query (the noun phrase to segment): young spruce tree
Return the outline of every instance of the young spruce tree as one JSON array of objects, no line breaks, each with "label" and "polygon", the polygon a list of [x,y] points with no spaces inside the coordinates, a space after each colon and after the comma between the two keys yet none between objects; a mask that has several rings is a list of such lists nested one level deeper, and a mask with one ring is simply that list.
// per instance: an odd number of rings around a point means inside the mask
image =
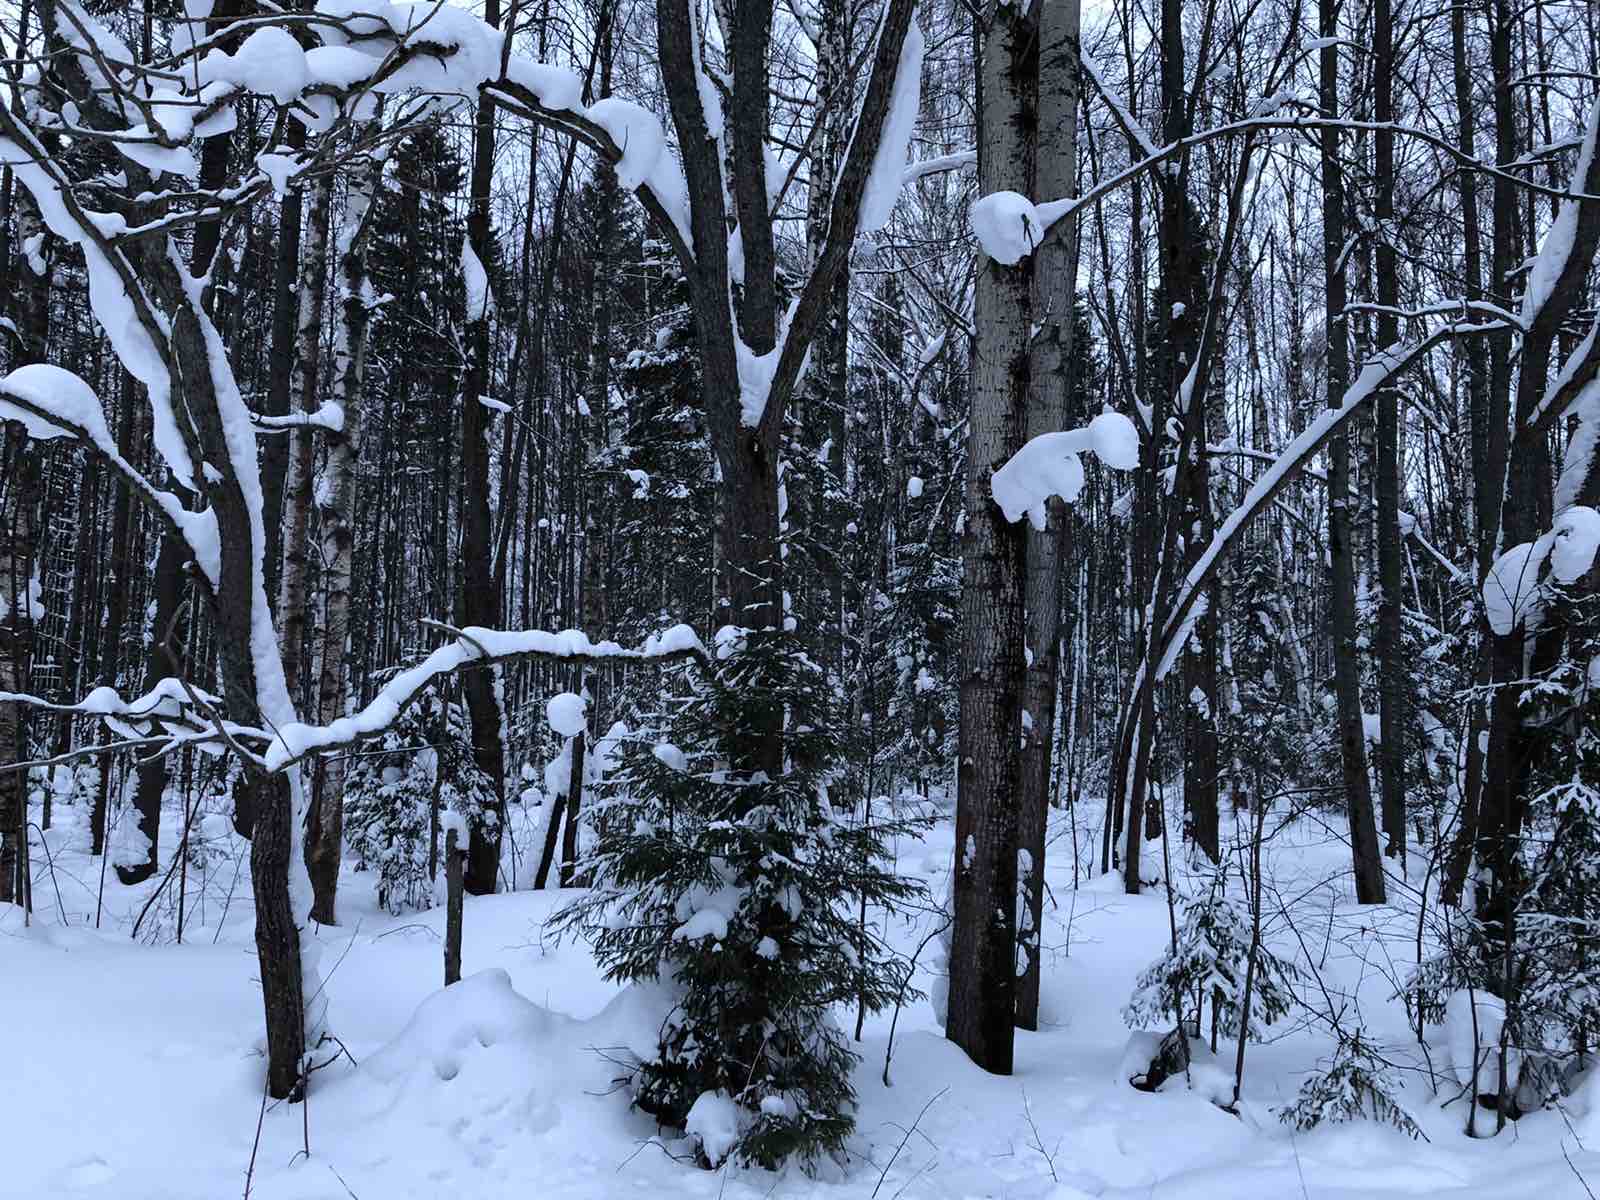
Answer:
[{"label": "young spruce tree", "polygon": [[[651,739],[628,754],[608,796],[590,807],[586,817],[608,833],[587,862],[596,886],[558,916],[559,927],[586,932],[609,979],[631,982],[660,981],[672,997],[653,1056],[638,1063],[631,1085],[637,1107],[695,1136],[703,1164],[727,1160],[774,1169],[792,1159],[811,1169],[822,1158],[840,1158],[852,1128],[854,1052],[835,1018],[835,1005],[863,1003],[874,1012],[895,1001],[906,967],[854,919],[862,894],[872,906],[894,905],[917,893],[920,885],[894,874],[886,862],[890,841],[909,827],[895,820],[864,821],[843,805],[839,783],[845,746],[823,671],[790,633],[725,630],[714,669],[684,673],[685,693],[668,701]],[[785,737],[785,767],[777,777],[734,769],[778,709]]]}]

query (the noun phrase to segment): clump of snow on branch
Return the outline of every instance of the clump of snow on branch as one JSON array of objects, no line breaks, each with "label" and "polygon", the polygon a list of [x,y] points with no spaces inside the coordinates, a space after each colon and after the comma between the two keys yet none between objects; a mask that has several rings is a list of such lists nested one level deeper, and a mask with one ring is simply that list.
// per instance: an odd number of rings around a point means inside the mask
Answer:
[{"label": "clump of snow on branch", "polygon": [[553,731],[562,737],[575,737],[586,729],[586,703],[582,696],[569,692],[564,692],[551,697],[546,708],[547,719]]},{"label": "clump of snow on branch", "polygon": [[1068,504],[1075,501],[1085,481],[1080,454],[1092,450],[1106,465],[1119,470],[1130,470],[1138,466],[1139,450],[1137,433],[1131,421],[1123,414],[1107,411],[1094,418],[1086,428],[1041,435],[1030,440],[991,477],[991,493],[1008,521],[1015,522],[1026,513],[1036,530],[1045,528],[1046,504],[1051,497],[1059,497]]},{"label": "clump of snow on branch", "polygon": [[1012,191],[998,191],[982,196],[972,204],[969,215],[973,230],[985,254],[994,261],[1008,266],[1017,264],[1038,246],[1044,234],[1044,226],[1034,205],[1027,197]]},{"label": "clump of snow on branch", "polygon": [[469,236],[462,240],[461,263],[466,294],[466,318],[469,323],[484,320],[493,309],[493,302],[486,270],[471,244]]},{"label": "clump of snow on branch", "polygon": [[1486,617],[1493,633],[1505,636],[1522,624],[1535,624],[1547,596],[1542,574],[1548,565],[1551,580],[1560,585],[1573,584],[1590,569],[1600,548],[1600,513],[1586,506],[1572,505],[1557,515],[1553,528],[1536,540],[1509,548],[1494,561],[1481,591]]}]

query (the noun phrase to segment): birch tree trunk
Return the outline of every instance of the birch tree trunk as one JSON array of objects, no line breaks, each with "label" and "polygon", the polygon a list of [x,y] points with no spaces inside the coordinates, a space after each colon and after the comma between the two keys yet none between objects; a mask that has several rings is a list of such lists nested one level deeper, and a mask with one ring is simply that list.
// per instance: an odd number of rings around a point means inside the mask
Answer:
[{"label": "birch tree trunk", "polygon": [[[375,196],[383,174],[385,157],[376,153],[359,160],[352,171],[343,221],[336,243],[339,287],[339,306],[334,344],[333,395],[343,411],[342,427],[325,432],[327,482],[317,495],[324,593],[323,624],[317,635],[320,644],[316,720],[329,725],[344,714],[349,694],[348,657],[354,536],[356,470],[360,447],[367,345],[374,299],[367,275],[367,242]],[[305,840],[305,860],[313,891],[312,920],[336,924],[336,898],[342,843],[345,759],[338,755],[317,761]]]},{"label": "birch tree trunk", "polygon": [[[990,494],[990,475],[1020,448],[1029,392],[1029,345],[1033,259],[1009,268],[979,254],[974,310],[975,339],[963,545],[963,582],[961,599],[960,720],[947,1036],[985,1070],[1002,1075],[1012,1071],[1015,1016],[1021,713],[1023,703],[1027,532],[1006,520]],[[1014,5],[995,9],[979,45],[979,192],[1007,190],[1032,195],[1037,121],[1038,43],[1034,26]]]},{"label": "birch tree trunk", "polygon": [[[289,696],[300,703],[306,689],[303,675],[309,643],[307,634],[310,557],[309,521],[313,500],[314,447],[319,431],[303,425],[286,434],[292,439],[284,501],[283,561],[278,608],[279,642]],[[318,405],[332,191],[332,175],[322,175],[315,184],[308,215],[305,251],[300,262],[299,301],[291,391],[302,415],[316,411]]]},{"label": "birch tree trunk", "polygon": [[[270,331],[269,380],[265,412],[273,416],[287,416],[292,405],[292,369],[296,319],[295,286],[299,270],[299,253],[303,207],[303,188],[291,185],[280,203],[274,259],[273,300]],[[278,603],[283,549],[283,512],[285,485],[291,443],[285,435],[266,438],[260,455],[263,496],[263,522],[266,534],[264,569],[267,596],[274,606]],[[285,138],[290,154],[302,150],[305,142],[305,128],[297,120],[286,121]]]},{"label": "birch tree trunk", "polygon": [[[1029,716],[1022,729],[1019,795],[1023,925],[1018,938],[1023,959],[1017,982],[1016,1025],[1037,1030],[1041,981],[1040,940],[1043,916],[1045,851],[1060,663],[1060,621],[1063,571],[1069,556],[1071,515],[1066,505],[1052,501],[1046,530],[1028,529],[1026,553],[1026,645],[1032,656],[1024,674],[1023,709]],[[1030,352],[1026,434],[1029,438],[1067,427],[1068,396],[1077,381],[1071,378],[1078,249],[1076,222],[1055,231],[1035,253],[1030,301],[1034,331]],[[1080,84],[1080,0],[1058,0],[1040,7],[1039,18],[1037,188],[1039,196],[1068,196],[1076,194],[1077,119]]]}]

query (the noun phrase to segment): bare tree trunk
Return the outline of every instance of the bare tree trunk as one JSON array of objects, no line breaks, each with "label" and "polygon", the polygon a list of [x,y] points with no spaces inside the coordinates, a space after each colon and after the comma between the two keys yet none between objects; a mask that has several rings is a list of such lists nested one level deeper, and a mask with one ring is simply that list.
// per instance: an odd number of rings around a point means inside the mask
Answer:
[{"label": "bare tree trunk", "polygon": [[[1385,855],[1405,861],[1405,775],[1408,716],[1405,671],[1402,655],[1402,543],[1400,529],[1400,426],[1397,388],[1386,387],[1377,394],[1376,466],[1378,573],[1381,595],[1375,642],[1381,704],[1379,758]],[[1374,139],[1377,198],[1376,284],[1379,309],[1377,324],[1379,346],[1386,347],[1398,341],[1398,264],[1394,240],[1394,103],[1395,43],[1391,0],[1374,0],[1376,119],[1378,126]]]},{"label": "bare tree trunk", "polygon": [[[0,512],[0,691],[29,692],[34,630],[33,576],[37,570],[38,536],[35,519],[41,483],[39,457],[28,451],[24,428],[0,422],[0,466],[15,476],[0,493],[5,505]],[[26,249],[15,286],[17,346],[11,363],[16,366],[44,361],[48,334],[51,258],[37,204],[29,193],[17,195],[16,212],[21,243]],[[11,771],[0,774],[0,902],[13,901],[28,905],[27,772]],[[20,703],[0,701],[0,756],[14,762],[27,758],[26,716]]]},{"label": "bare tree trunk", "polygon": [[[1026,644],[1033,657],[1024,675],[1023,710],[1029,715],[1022,728],[1019,801],[1024,924],[1018,935],[1023,961],[1017,984],[1016,1025],[1037,1030],[1041,980],[1040,939],[1043,917],[1045,852],[1058,687],[1062,575],[1070,554],[1070,515],[1064,504],[1052,504],[1049,529],[1028,531],[1026,554]],[[1030,354],[1026,436],[1031,437],[1066,428],[1068,397],[1077,381],[1071,378],[1078,241],[1075,227],[1055,231],[1035,253],[1031,297],[1034,331]],[[1041,7],[1039,14],[1037,193],[1054,197],[1075,195],[1080,60],[1078,0],[1061,0]]]},{"label": "bare tree trunk", "polygon": [[[489,306],[486,276],[484,302],[476,313],[469,312],[466,333],[468,358],[461,400],[462,473],[461,556],[456,603],[458,624],[494,627],[499,623],[501,604],[491,560],[488,412],[479,398],[489,390]],[[469,671],[463,678],[463,691],[469,712],[475,761],[490,778],[494,791],[493,805],[471,832],[465,888],[475,895],[496,891],[505,808],[505,750],[496,669]],[[493,266],[490,191],[495,146],[493,101],[480,99],[475,128],[467,226],[468,244],[486,273]],[[484,20],[494,27],[500,23],[499,0],[485,0]]]},{"label": "bare tree trunk", "polygon": [[[348,657],[354,536],[356,469],[360,446],[367,344],[371,315],[366,246],[373,201],[385,166],[382,154],[361,159],[351,177],[343,223],[336,243],[341,303],[337,318],[333,370],[334,395],[343,412],[342,427],[325,433],[327,483],[317,495],[325,603],[320,640],[317,722],[326,726],[343,715],[349,693]],[[305,841],[306,864],[313,890],[312,919],[326,924],[336,923],[336,897],[342,842],[345,760],[338,755],[317,761]]]},{"label": "bare tree trunk", "polygon": [[[1025,667],[1023,654],[1027,532],[1005,520],[990,493],[990,475],[1020,448],[1028,399],[1032,258],[1008,268],[980,254],[974,310],[975,341],[963,550],[961,617],[959,766],[947,1035],[986,1071],[1009,1075],[1013,1063],[1021,728]],[[1037,117],[1037,43],[1031,23],[1015,7],[996,8],[979,46],[979,179],[982,193],[1006,190],[1032,195]]]},{"label": "bare tree trunk", "polygon": [[[1485,577],[1493,561],[1498,520],[1500,479],[1492,475],[1491,444],[1490,373],[1480,339],[1466,339],[1465,347],[1476,542],[1477,578]],[[1441,899],[1450,905],[1459,904],[1477,837],[1479,799],[1483,775],[1483,746],[1487,739],[1487,708],[1480,699],[1471,703],[1460,809],[1460,821],[1441,884]],[[1457,148],[1469,158],[1475,156],[1474,124],[1476,111],[1466,47],[1466,12],[1464,6],[1451,7],[1453,78],[1457,120]],[[1469,302],[1483,299],[1481,236],[1475,171],[1457,172],[1463,224],[1464,293]],[[1485,691],[1491,680],[1489,654],[1479,646],[1475,683]]]},{"label": "bare tree trunk", "polygon": [[[154,600],[144,662],[144,686],[147,691],[164,677],[181,675],[185,664],[173,658],[175,648],[181,661],[188,623],[179,619],[188,588],[185,567],[189,557],[188,549],[173,533],[161,533],[153,582]],[[145,864],[118,865],[118,876],[124,884],[135,884],[155,873],[161,811],[169,777],[167,756],[149,755],[138,760],[133,801],[141,830],[150,840],[149,856]],[[97,803],[103,807],[107,796],[103,788],[97,795]]]},{"label": "bare tree trunk", "polygon": [[[1386,898],[1367,768],[1356,643],[1355,576],[1350,517],[1349,440],[1342,428],[1330,445],[1328,530],[1331,571],[1331,626],[1344,790],[1349,822],[1357,900],[1361,903],[1381,903]],[[1326,275],[1327,369],[1327,403],[1330,408],[1341,404],[1350,377],[1348,331],[1338,315],[1345,311],[1347,300],[1344,260],[1344,187],[1337,128],[1327,124],[1320,132],[1323,187],[1324,266]],[[1338,109],[1338,49],[1331,41],[1321,49],[1321,100],[1325,117],[1336,118]],[[1337,38],[1338,0],[1319,0],[1322,38]]]},{"label": "bare tree trunk", "polygon": [[[1161,212],[1160,250],[1163,303],[1157,317],[1164,331],[1159,358],[1166,368],[1158,382],[1181,423],[1188,446],[1187,469],[1175,482],[1171,503],[1180,506],[1184,571],[1195,565],[1210,539],[1215,523],[1211,507],[1207,407],[1210,364],[1199,362],[1201,321],[1206,317],[1201,237],[1188,189],[1187,162],[1160,178]],[[1213,862],[1218,860],[1219,756],[1217,730],[1217,602],[1221,593],[1214,577],[1206,592],[1206,611],[1199,617],[1182,655],[1183,802],[1188,832]],[[1162,95],[1165,141],[1174,143],[1190,133],[1189,106],[1185,77],[1186,51],[1180,0],[1164,0],[1162,11]],[[1215,248],[1217,281],[1226,278],[1227,263]],[[1150,835],[1166,815],[1152,805]],[[1163,613],[1167,598],[1158,595],[1150,606],[1153,613]]]},{"label": "bare tree trunk", "polygon": [[[266,414],[287,417],[291,407],[296,314],[295,287],[299,272],[299,250],[303,203],[303,189],[292,185],[280,202],[274,269]],[[286,435],[266,438],[261,453],[261,473],[263,496],[263,521],[266,534],[264,569],[267,596],[274,606],[278,603],[283,549],[283,512],[285,485],[291,443]],[[285,138],[291,153],[303,148],[306,130],[297,120],[286,121]]]},{"label": "bare tree trunk", "polygon": [[570,778],[565,809],[565,824],[562,839],[562,856],[560,878],[562,888],[576,885],[575,874],[578,850],[577,845],[584,779],[586,751],[586,735],[581,731],[572,738],[570,762]]},{"label": "bare tree trunk", "polygon": [[[289,696],[298,703],[304,699],[305,685],[303,674],[308,648],[308,597],[310,566],[309,530],[314,488],[314,443],[319,431],[305,425],[287,434],[292,440],[284,502],[283,562],[278,607],[279,642]],[[301,415],[310,414],[319,407],[321,343],[323,328],[333,176],[325,174],[316,183],[309,212],[305,252],[300,265],[297,328],[291,390]]]},{"label": "bare tree trunk", "polygon": [[444,947],[444,983],[447,987],[460,981],[461,975],[461,954],[464,904],[463,863],[465,849],[457,845],[458,831],[453,824],[445,836],[445,860],[447,890],[446,911],[446,933]]},{"label": "bare tree trunk", "polygon": [[[3,494],[5,503],[0,510],[0,692],[28,692],[34,620],[31,584],[36,555],[34,517],[39,481],[38,456],[28,452],[23,427],[0,422],[0,464],[16,474]],[[27,772],[14,770],[0,772],[0,903],[15,902],[28,906],[27,801]],[[10,763],[28,758],[22,705],[0,700],[0,756]]]}]

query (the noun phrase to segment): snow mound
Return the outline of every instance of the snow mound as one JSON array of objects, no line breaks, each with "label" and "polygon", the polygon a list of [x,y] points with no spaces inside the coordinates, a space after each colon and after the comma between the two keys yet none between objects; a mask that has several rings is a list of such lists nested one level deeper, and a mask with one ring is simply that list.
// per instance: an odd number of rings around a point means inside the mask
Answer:
[{"label": "snow mound", "polygon": [[[1504,1001],[1484,991],[1457,990],[1447,1000],[1444,1026],[1451,1067],[1457,1082],[1464,1087],[1472,1085],[1476,1058],[1476,1092],[1479,1096],[1499,1092],[1500,1041],[1505,1019]],[[1513,1086],[1519,1073],[1520,1053],[1512,1046],[1506,1050],[1506,1072]]]},{"label": "snow mound", "polygon": [[737,1143],[740,1136],[739,1108],[724,1090],[702,1092],[691,1108],[685,1121],[685,1132],[697,1140],[704,1155],[712,1166],[720,1164]]},{"label": "snow mound", "polygon": [[1573,505],[1556,516],[1550,559],[1552,571],[1557,580],[1564,584],[1574,583],[1589,571],[1600,548],[1600,513],[1588,506]]},{"label": "snow mound", "polygon": [[1538,579],[1541,562],[1538,543],[1525,542],[1511,548],[1503,553],[1495,560],[1483,585],[1482,595],[1488,623],[1495,634],[1505,636],[1540,608]]},{"label": "snow mound", "polygon": [[516,993],[505,969],[495,968],[478,972],[426,998],[401,1033],[362,1064],[362,1071],[387,1082],[397,1082],[426,1065],[437,1079],[448,1082],[456,1078],[475,1049],[487,1050],[506,1043],[548,1035],[557,1025],[558,1017]]}]

